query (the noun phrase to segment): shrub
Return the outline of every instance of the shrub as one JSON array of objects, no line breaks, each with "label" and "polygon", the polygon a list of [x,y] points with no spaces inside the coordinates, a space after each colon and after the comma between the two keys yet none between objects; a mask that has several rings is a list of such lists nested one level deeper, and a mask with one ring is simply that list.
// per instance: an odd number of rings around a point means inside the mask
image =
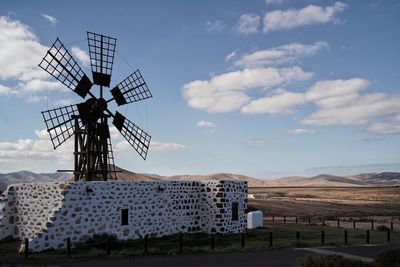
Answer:
[{"label": "shrub", "polygon": [[380,253],[378,255],[375,259],[375,266],[378,267],[399,267],[400,265],[400,249],[396,249],[398,250],[387,250]]},{"label": "shrub", "polygon": [[296,267],[368,267],[372,266],[361,262],[354,262],[350,260],[346,259],[341,256],[336,255],[332,255],[326,256],[310,254],[306,254],[298,259],[296,263]]}]

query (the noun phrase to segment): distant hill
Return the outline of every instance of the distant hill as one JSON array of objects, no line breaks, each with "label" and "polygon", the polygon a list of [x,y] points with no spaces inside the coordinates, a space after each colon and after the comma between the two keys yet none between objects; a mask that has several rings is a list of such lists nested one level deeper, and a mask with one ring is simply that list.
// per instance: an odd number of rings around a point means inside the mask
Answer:
[{"label": "distant hill", "polygon": [[[271,186],[275,187],[300,186],[306,186],[304,187],[315,186],[327,187],[334,186],[400,186],[400,173],[394,172],[371,173],[367,173],[348,176],[336,176],[328,174],[322,174],[312,177],[302,177],[298,176],[290,177],[285,177],[271,180],[267,179],[259,179],[243,175],[227,173],[219,173],[207,175],[179,175],[166,177],[155,174],[142,174],[133,172],[116,167],[118,181],[144,181],[187,180],[193,181],[202,180],[206,181],[219,180],[238,180],[247,181],[249,186],[254,187]],[[72,180],[73,178],[71,173],[64,173],[60,172],[52,173],[36,173],[28,171],[21,171],[5,174],[0,174],[0,191],[4,190],[8,184],[18,183]]]}]

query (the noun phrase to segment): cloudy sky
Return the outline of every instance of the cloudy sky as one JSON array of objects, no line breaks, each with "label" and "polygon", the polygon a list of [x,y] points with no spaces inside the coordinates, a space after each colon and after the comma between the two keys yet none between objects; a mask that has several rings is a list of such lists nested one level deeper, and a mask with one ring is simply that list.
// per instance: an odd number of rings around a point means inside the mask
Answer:
[{"label": "cloudy sky", "polygon": [[27,169],[42,173],[72,168],[72,139],[53,151],[40,111],[81,102],[80,98],[37,67],[47,50],[58,36],[91,78],[87,49],[86,30],[117,37],[117,50],[111,84],[116,84],[135,70],[140,69],[154,97],[136,104],[125,105],[119,108],[112,106],[153,136],[147,160],[143,161],[125,142],[115,129],[111,129],[117,165],[133,171],[165,175],[182,174],[204,174],[218,172],[231,172],[267,178],[285,175],[309,175],[325,172],[336,174],[347,174],[364,171],[400,171],[400,123],[400,37],[398,29],[400,22],[400,5],[398,1],[305,1],[275,0],[231,1],[159,1],[96,1],[95,5],[85,1],[2,1],[0,15],[0,173]]}]

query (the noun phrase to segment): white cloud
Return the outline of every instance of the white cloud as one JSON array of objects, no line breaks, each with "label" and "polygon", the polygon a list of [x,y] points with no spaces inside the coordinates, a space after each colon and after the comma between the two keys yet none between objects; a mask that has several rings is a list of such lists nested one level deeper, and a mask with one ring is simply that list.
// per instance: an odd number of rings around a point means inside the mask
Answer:
[{"label": "white cloud", "polygon": [[58,22],[57,18],[56,18],[53,16],[48,15],[46,14],[42,14],[43,17],[53,26],[55,26]]},{"label": "white cloud", "polygon": [[393,121],[391,122],[378,122],[370,124],[367,130],[372,133],[379,134],[396,134],[400,133],[400,123],[398,122]]},{"label": "white cloud", "polygon": [[196,123],[196,126],[202,128],[207,128],[206,134],[209,134],[214,133],[217,127],[217,125],[215,123],[201,120]]},{"label": "white cloud", "polygon": [[265,90],[276,86],[288,84],[298,81],[303,81],[312,77],[312,73],[305,72],[299,67],[293,67],[289,68],[264,68],[244,69],[217,75],[208,80],[198,80],[188,83],[183,86],[183,94],[189,106],[199,109],[214,113],[221,112],[229,112],[237,110],[251,101],[251,97],[248,95],[248,91],[256,89],[259,90]]},{"label": "white cloud", "polygon": [[267,113],[271,114],[284,113],[288,113],[292,111],[292,108],[305,102],[304,95],[300,93],[284,92],[283,93],[272,95],[274,96],[260,98],[252,101],[246,105],[241,108],[241,112],[245,114],[250,114]]},{"label": "white cloud", "polygon": [[256,14],[245,14],[241,15],[235,27],[235,29],[238,33],[245,34],[253,34],[258,32],[258,30],[260,22],[260,16]]},{"label": "white cloud", "polygon": [[226,62],[230,61],[231,60],[235,57],[238,50],[239,49],[237,49],[233,51],[226,56],[225,61]]},{"label": "white cloud", "polygon": [[290,135],[311,135],[316,133],[316,131],[311,129],[295,128],[297,129],[291,129],[287,131],[287,134]]},{"label": "white cloud", "polygon": [[335,2],[332,6],[322,7],[313,5],[309,5],[301,9],[289,9],[284,11],[280,10],[276,10],[271,12],[266,13],[263,20],[264,24],[263,32],[267,32],[276,31],[295,28],[297,27],[315,24],[320,24],[332,22],[337,23],[339,20],[334,16],[338,13],[343,11],[347,6],[347,5],[341,2]]},{"label": "white cloud", "polygon": [[211,122],[205,121],[199,121],[196,123],[197,127],[213,128],[216,128],[217,126],[216,124]]},{"label": "white cloud", "polygon": [[182,144],[176,143],[165,143],[152,141],[150,144],[150,148],[152,151],[163,152],[184,151],[183,150],[188,150],[188,147]]},{"label": "white cloud", "polygon": [[[0,19],[0,58],[2,59],[0,62],[0,79],[4,80],[8,79],[29,80],[33,77],[37,76],[39,68],[36,66],[40,63],[42,56],[44,56],[48,48],[40,44],[36,36],[27,25],[25,25],[18,21],[14,21],[6,17],[2,16]],[[44,73],[41,77],[45,76]]]},{"label": "white cloud", "polygon": [[73,158],[73,142],[69,140],[56,150],[53,149],[49,136],[46,130],[36,130],[35,133],[40,139],[21,139],[14,142],[0,142],[0,166],[5,166],[7,169],[9,165],[17,165],[21,169],[36,169],[38,164],[44,163],[48,163],[61,166],[72,162]]},{"label": "white cloud", "polygon": [[337,79],[339,80],[334,80],[318,81],[307,91],[306,95],[307,99],[312,100],[322,100],[318,103],[323,106],[341,105],[342,103],[340,101],[336,104],[325,100],[334,99],[336,97],[340,97],[348,95],[351,95],[367,88],[370,84],[368,80],[357,78],[345,80]]},{"label": "white cloud", "polygon": [[6,86],[0,85],[0,95],[17,95],[18,93],[19,92]]},{"label": "white cloud", "polygon": [[31,28],[17,20],[13,20],[4,16],[0,16],[0,80],[9,84],[13,84],[13,86],[6,86],[0,83],[0,95],[13,95],[25,98],[26,102],[33,102],[45,99],[47,98],[39,93],[49,90],[67,90],[57,81],[46,81],[50,76],[37,66],[49,48],[40,43],[38,38],[33,32]]},{"label": "white cloud", "polygon": [[246,54],[241,58],[234,62],[235,66],[254,67],[272,66],[285,64],[292,63],[301,58],[308,56],[314,55],[319,51],[329,46],[326,42],[316,42],[311,45],[307,45],[298,43],[294,43],[282,45],[277,47],[263,50],[256,51],[250,54]]},{"label": "white cloud", "polygon": [[400,113],[400,96],[388,96],[387,94],[377,93],[371,93],[373,94],[358,95],[353,100],[346,103],[345,105],[340,102],[336,105],[328,107],[323,106],[318,110],[302,120],[302,123],[312,125],[358,125],[368,123],[371,119],[384,116],[394,116]]},{"label": "white cloud", "polygon": [[213,21],[207,21],[205,25],[208,32],[216,32],[221,31],[227,26],[220,20],[217,20]]},{"label": "white cloud", "polygon": [[89,66],[90,62],[90,58],[87,52],[83,50],[82,50],[78,47],[77,46],[73,46],[71,50],[72,55],[78,59],[83,65],[88,66]]}]

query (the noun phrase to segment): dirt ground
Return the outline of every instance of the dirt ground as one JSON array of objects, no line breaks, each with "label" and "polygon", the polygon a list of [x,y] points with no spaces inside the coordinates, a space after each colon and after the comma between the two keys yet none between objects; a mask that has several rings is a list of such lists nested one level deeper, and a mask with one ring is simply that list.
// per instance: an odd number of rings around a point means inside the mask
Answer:
[{"label": "dirt ground", "polygon": [[354,187],[330,188],[282,188],[249,188],[249,194],[255,196],[256,200],[249,197],[249,206],[263,210],[265,216],[288,216],[307,217],[333,219],[338,217],[345,218],[360,218],[365,217],[378,219],[382,217],[387,217],[393,220],[398,220],[400,217],[400,188],[396,187],[370,187],[366,188]]}]

